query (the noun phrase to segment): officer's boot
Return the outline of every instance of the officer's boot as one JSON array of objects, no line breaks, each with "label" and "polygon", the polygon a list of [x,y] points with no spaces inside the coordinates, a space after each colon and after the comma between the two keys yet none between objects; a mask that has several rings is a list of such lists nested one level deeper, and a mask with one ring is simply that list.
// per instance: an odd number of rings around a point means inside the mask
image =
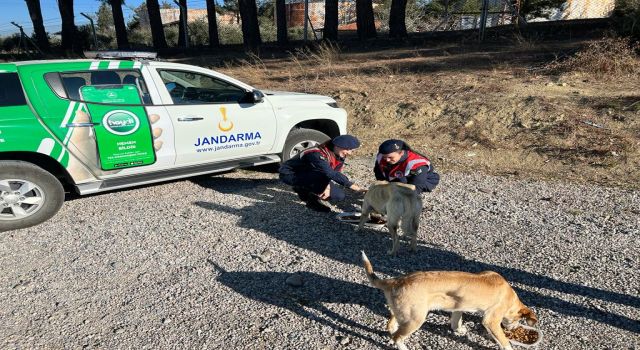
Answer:
[{"label": "officer's boot", "polygon": [[298,195],[299,199],[305,202],[307,202],[310,198],[312,195],[310,192],[302,187],[297,186],[293,186],[293,191]]},{"label": "officer's boot", "polygon": [[331,212],[331,209],[327,206],[316,196],[312,194],[309,194],[309,198],[306,202],[306,207],[312,210],[319,212]]}]

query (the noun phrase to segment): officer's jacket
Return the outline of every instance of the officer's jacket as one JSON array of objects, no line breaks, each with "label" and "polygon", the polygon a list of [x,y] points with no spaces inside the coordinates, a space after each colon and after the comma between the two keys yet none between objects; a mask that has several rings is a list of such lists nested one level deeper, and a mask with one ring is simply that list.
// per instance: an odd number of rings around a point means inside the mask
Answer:
[{"label": "officer's jacket", "polygon": [[318,146],[307,149],[285,162],[280,169],[281,173],[294,173],[298,179],[303,179],[305,173],[315,172],[320,173],[335,182],[348,188],[353,184],[341,171],[344,165],[344,159],[337,157],[333,151],[324,146]]},{"label": "officer's jacket", "polygon": [[389,164],[382,159],[382,154],[377,154],[376,161],[374,168],[374,172],[377,180],[383,180],[391,182],[401,182],[415,185],[417,193],[426,192],[430,192],[436,187],[439,182],[439,176],[434,170],[428,158],[409,150],[405,150],[403,157],[395,164]]}]

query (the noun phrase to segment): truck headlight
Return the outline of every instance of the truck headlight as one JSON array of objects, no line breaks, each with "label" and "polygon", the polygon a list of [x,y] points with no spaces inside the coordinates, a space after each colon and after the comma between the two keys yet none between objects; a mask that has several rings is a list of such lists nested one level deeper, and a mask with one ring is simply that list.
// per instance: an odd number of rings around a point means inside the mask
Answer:
[{"label": "truck headlight", "polygon": [[332,103],[327,103],[327,105],[329,105],[331,107],[335,108],[339,108],[337,102],[330,102]]}]

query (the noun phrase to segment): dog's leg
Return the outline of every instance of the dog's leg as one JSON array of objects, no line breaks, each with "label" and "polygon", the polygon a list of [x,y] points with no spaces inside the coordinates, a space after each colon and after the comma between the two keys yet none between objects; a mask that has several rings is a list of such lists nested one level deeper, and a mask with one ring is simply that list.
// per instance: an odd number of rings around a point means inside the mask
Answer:
[{"label": "dog's leg", "polygon": [[372,209],[372,208],[368,202],[365,197],[365,200],[363,201],[360,219],[359,223],[355,230],[357,231],[362,230],[363,227],[365,223],[369,218],[370,213]]},{"label": "dog's leg", "polygon": [[404,340],[413,333],[420,328],[424,320],[420,320],[414,318],[404,323],[400,324],[398,328],[392,335],[392,339],[394,343],[395,343],[399,350],[409,350],[404,343]]},{"label": "dog's leg", "polygon": [[422,201],[418,195],[416,199],[415,203],[413,203],[415,211],[414,215],[411,218],[410,223],[411,233],[412,231],[411,251],[415,251],[417,244],[417,238],[419,227],[420,221],[420,217],[422,210]]},{"label": "dog's leg", "polygon": [[387,324],[387,331],[391,334],[395,333],[396,332],[398,328],[398,324],[397,320],[395,316],[392,312]]},{"label": "dog's leg", "polygon": [[400,225],[400,221],[403,215],[404,209],[402,201],[396,198],[392,198],[387,204],[386,208],[387,216],[387,222],[386,226],[390,233],[393,241],[392,249],[387,253],[391,255],[396,255],[397,251],[399,247],[399,240],[398,229]]},{"label": "dog's leg", "polygon": [[501,317],[496,317],[493,313],[485,314],[482,323],[483,325],[489,333],[498,344],[502,350],[513,350],[511,345],[500,325],[501,321]]},{"label": "dog's leg", "polygon": [[397,252],[399,244],[398,228],[397,217],[394,222],[391,216],[389,216],[389,220],[387,223],[387,227],[391,235],[393,243],[392,244],[392,248],[388,252],[389,255],[395,256]]},{"label": "dog's leg", "polygon": [[419,223],[419,217],[420,213],[416,211],[415,215],[410,215],[413,213],[406,213],[403,215],[402,222],[403,235],[407,237],[407,241],[411,237],[411,243],[410,248],[411,252],[416,250],[417,243],[417,239]]},{"label": "dog's leg", "polygon": [[450,321],[451,327],[454,332],[454,334],[460,336],[464,336],[467,332],[468,331],[466,327],[462,324],[462,312],[457,311],[453,311],[451,315]]}]

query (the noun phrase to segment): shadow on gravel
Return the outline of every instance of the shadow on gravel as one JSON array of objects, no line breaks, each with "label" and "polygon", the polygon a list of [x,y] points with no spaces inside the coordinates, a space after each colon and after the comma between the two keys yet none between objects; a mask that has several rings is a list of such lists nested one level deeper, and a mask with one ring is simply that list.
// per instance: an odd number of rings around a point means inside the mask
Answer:
[{"label": "shadow on gravel", "polygon": [[[365,249],[377,271],[393,276],[403,273],[420,270],[456,270],[472,272],[491,270],[500,273],[509,281],[544,289],[635,307],[640,307],[640,298],[620,293],[580,285],[563,281],[517,269],[469,260],[457,254],[440,249],[432,244],[422,241],[416,253],[409,253],[406,242],[401,245],[398,258],[389,257],[386,252],[391,243],[387,233],[374,230],[364,230],[360,232],[354,232],[354,226],[336,222],[332,214],[325,214],[312,212],[303,207],[294,194],[283,188],[276,179],[232,179],[216,177],[201,178],[194,182],[203,187],[214,189],[223,193],[245,196],[256,201],[254,205],[238,209],[221,204],[206,202],[197,202],[193,204],[206,209],[232,214],[240,217],[239,226],[259,231],[298,247],[315,252],[333,260],[360,266],[359,251]],[[520,288],[515,288],[525,304],[551,310],[565,315],[587,318],[625,330],[640,334],[640,324],[637,320],[595,307],[582,305]],[[381,296],[381,292],[368,289],[360,289],[360,292],[377,293]],[[505,255],[504,260],[509,262],[509,257]]]},{"label": "shadow on gravel", "polygon": [[[281,272],[227,271],[210,259],[208,262],[217,273],[216,280],[226,286],[245,297],[291,311],[298,315],[314,321],[354,338],[359,338],[380,348],[392,348],[388,345],[372,339],[373,334],[388,339],[388,333],[383,329],[375,329],[358,323],[330,309],[323,304],[339,304],[360,305],[387,319],[389,314],[384,305],[384,297],[380,291],[370,286],[345,281],[324,276],[309,272],[297,272],[304,284],[299,287],[291,287],[286,284],[286,279],[293,274]],[[429,324],[427,328],[429,332],[453,339],[476,349],[493,349],[493,347],[486,347],[471,341],[464,337],[457,337],[453,335],[448,325],[435,325]],[[480,318],[475,317],[476,324],[480,324]]]},{"label": "shadow on gravel", "polygon": [[308,272],[299,272],[304,284],[300,287],[291,287],[286,284],[286,279],[292,274],[280,272],[227,271],[211,260],[209,262],[218,274],[216,280],[240,294],[248,298],[264,303],[287,309],[301,316],[341,332],[352,337],[361,339],[379,347],[384,347],[385,345],[372,339],[371,335],[386,336],[382,330],[374,329],[357,323],[324,306],[323,303],[335,303],[367,306],[365,307],[376,306],[372,311],[378,314],[384,314],[386,311],[383,304],[375,300],[378,296],[374,288],[363,285],[335,279]]}]

